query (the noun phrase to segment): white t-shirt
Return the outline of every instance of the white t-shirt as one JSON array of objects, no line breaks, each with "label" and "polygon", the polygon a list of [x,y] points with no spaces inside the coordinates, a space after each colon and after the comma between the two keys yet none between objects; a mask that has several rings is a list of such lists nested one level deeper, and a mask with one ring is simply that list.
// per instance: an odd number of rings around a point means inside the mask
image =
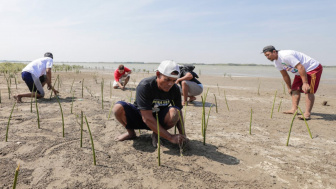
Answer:
[{"label": "white t-shirt", "polygon": [[23,72],[25,71],[30,73],[37,77],[37,78],[41,76],[46,74],[46,69],[48,68],[52,68],[53,63],[53,59],[49,57],[44,57],[35,60],[29,63],[22,71]]},{"label": "white t-shirt", "polygon": [[290,70],[293,74],[298,75],[300,75],[298,71],[295,67],[298,63],[301,63],[304,67],[306,72],[308,72],[315,69],[315,68],[319,66],[320,63],[314,59],[308,56],[303,53],[291,50],[281,50],[279,51],[278,52],[278,59],[273,61],[276,68],[281,71],[282,70],[286,70],[286,68],[290,68]]}]

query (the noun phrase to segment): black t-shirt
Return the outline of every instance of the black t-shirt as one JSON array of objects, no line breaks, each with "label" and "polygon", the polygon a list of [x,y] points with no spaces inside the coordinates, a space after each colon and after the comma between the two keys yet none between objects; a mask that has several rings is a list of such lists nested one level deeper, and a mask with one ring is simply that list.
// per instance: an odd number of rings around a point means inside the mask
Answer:
[{"label": "black t-shirt", "polygon": [[175,83],[172,87],[168,92],[165,92],[159,89],[158,86],[156,79],[158,77],[154,76],[152,77],[146,78],[142,80],[139,84],[136,89],[136,99],[134,103],[134,104],[138,109],[143,110],[152,110],[152,109],[156,103],[158,105],[160,109],[167,107],[171,104],[176,106],[182,109],[181,98],[181,94],[178,86]]}]

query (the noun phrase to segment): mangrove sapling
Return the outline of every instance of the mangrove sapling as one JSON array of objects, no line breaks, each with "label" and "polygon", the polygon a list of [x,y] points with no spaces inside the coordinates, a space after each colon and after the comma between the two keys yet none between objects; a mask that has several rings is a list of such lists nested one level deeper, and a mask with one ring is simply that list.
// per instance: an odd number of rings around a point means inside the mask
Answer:
[{"label": "mangrove sapling", "polygon": [[74,95],[74,90],[73,92],[72,98],[71,109],[71,114],[73,114],[73,109]]},{"label": "mangrove sapling", "polygon": [[55,95],[59,104],[62,118],[62,124],[63,134],[63,138],[65,136],[64,131],[64,118],[61,104],[59,100],[59,99],[58,95]]},{"label": "mangrove sapling", "polygon": [[279,104],[278,111],[279,112],[282,102],[282,99],[281,99]]},{"label": "mangrove sapling", "polygon": [[295,118],[297,114],[298,110],[295,111],[297,112],[295,112],[293,117],[292,120],[290,128],[288,135],[288,137],[287,141],[286,146],[288,146],[290,136],[293,124]]},{"label": "mangrove sapling", "polygon": [[104,83],[104,79],[102,79],[101,86],[101,97],[102,105],[102,109],[104,109],[103,100],[103,93]]},{"label": "mangrove sapling", "polygon": [[[34,92],[33,93],[35,84],[33,84],[31,96],[31,108],[30,109],[32,114],[32,104]],[[36,91],[37,91],[37,90],[36,89]]]},{"label": "mangrove sapling", "polygon": [[275,93],[272,109],[271,114],[271,118],[272,118],[274,107],[276,97],[277,93],[277,90]]},{"label": "mangrove sapling", "polygon": [[[59,75],[57,75],[56,80],[55,78],[54,85],[53,85],[54,87],[56,83],[59,78]],[[53,91],[54,90],[51,90],[50,99],[51,99]]]},{"label": "mangrove sapling", "polygon": [[5,79],[6,77],[8,91],[9,98],[10,100],[11,92],[10,84],[8,80],[8,79],[4,73]]},{"label": "mangrove sapling", "polygon": [[251,108],[250,121],[249,133],[251,136],[251,132],[252,118],[252,106]]},{"label": "mangrove sapling", "polygon": [[[180,122],[182,129],[181,127],[182,131],[182,134],[185,135],[184,123],[182,118],[180,110],[177,110],[179,114],[179,118]],[[179,143],[180,152],[180,156],[183,156],[183,143],[181,146]],[[176,135],[176,130],[175,133]]]},{"label": "mangrove sapling", "polygon": [[82,143],[83,133],[83,118],[84,120],[83,115],[83,111],[81,111],[81,125],[80,123],[81,129],[81,134],[80,143],[80,147],[82,147]]},{"label": "mangrove sapling", "polygon": [[16,188],[17,180],[19,172],[19,167],[20,167],[19,163],[17,169],[16,167],[15,175],[14,179],[13,188],[14,189]]},{"label": "mangrove sapling", "polygon": [[158,143],[158,166],[162,165],[161,164],[160,157],[160,132],[159,125],[160,127],[159,122],[158,113],[160,109],[159,110],[158,105],[154,105],[153,111],[156,113],[157,127]]},{"label": "mangrove sapling", "polygon": [[260,91],[259,93],[260,89],[260,83],[259,81],[258,90],[258,95],[260,95]]},{"label": "mangrove sapling", "polygon": [[298,109],[299,109],[302,116],[304,120],[308,130],[309,134],[312,140],[312,135],[307,122],[305,117],[301,109],[300,108],[299,106]]},{"label": "mangrove sapling", "polygon": [[206,132],[208,124],[210,112],[212,107],[212,104],[210,107],[207,117],[207,119],[205,119],[205,99],[204,101],[203,96],[201,96],[202,100],[202,106],[203,104],[202,113],[202,125],[203,123],[202,127],[203,141],[203,145],[205,145],[206,137]]},{"label": "mangrove sapling", "polygon": [[75,78],[74,78],[72,83],[70,92],[71,94],[72,90],[74,84]]},{"label": "mangrove sapling", "polygon": [[95,153],[94,144],[92,136],[90,129],[89,124],[85,115],[85,120],[87,124],[88,129],[90,136],[92,146],[92,150],[93,154],[94,165],[96,165],[96,158]]},{"label": "mangrove sapling", "polygon": [[214,94],[215,101],[216,109],[216,113],[218,113],[217,104],[216,95]]},{"label": "mangrove sapling", "polygon": [[217,87],[219,95],[220,97],[220,92],[219,87],[217,82]]},{"label": "mangrove sapling", "polygon": [[36,89],[35,96],[35,103],[37,115],[38,129],[40,129],[40,125],[39,114],[37,102],[37,91]]},{"label": "mangrove sapling", "polygon": [[8,137],[8,133],[9,127],[10,122],[14,108],[16,104],[16,101],[15,101],[10,114],[8,121],[6,132],[6,136],[5,141],[7,142]]},{"label": "mangrove sapling", "polygon": [[224,95],[227,108],[228,111],[230,111],[229,108],[226,96],[225,91],[224,89]]},{"label": "mangrove sapling", "polygon": [[114,103],[112,101],[111,107],[109,112],[108,119],[109,120],[113,107]]},{"label": "mangrove sapling", "polygon": [[83,97],[83,87],[84,83],[84,79],[83,77],[82,84],[82,91],[81,95],[82,93],[82,99]]}]

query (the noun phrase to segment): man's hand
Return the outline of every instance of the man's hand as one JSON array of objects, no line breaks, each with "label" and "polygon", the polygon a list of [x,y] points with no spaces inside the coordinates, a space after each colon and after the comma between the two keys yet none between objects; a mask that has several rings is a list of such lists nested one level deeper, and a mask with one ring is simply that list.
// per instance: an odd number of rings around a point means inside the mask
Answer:
[{"label": "man's hand", "polygon": [[185,135],[180,134],[176,134],[174,135],[173,135],[171,140],[170,142],[174,144],[181,144],[186,143],[188,139],[187,139]]},{"label": "man's hand", "polygon": [[309,93],[310,89],[310,87],[308,83],[303,83],[302,88],[302,89],[305,94]]},{"label": "man's hand", "polygon": [[290,88],[288,88],[288,92],[291,96],[292,94],[292,89]]}]

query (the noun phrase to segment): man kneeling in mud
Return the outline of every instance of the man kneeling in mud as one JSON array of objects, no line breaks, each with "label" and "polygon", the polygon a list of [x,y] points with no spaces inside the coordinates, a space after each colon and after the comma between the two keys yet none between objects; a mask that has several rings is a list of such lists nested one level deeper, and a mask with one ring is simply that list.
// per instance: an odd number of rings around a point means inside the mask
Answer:
[{"label": "man kneeling in mud", "polygon": [[[179,67],[174,61],[168,60],[161,62],[161,63],[156,71],[156,76],[143,79],[136,88],[136,101],[132,104],[121,101],[118,101],[113,108],[113,111],[117,120],[126,128],[127,132],[115,138],[116,141],[120,141],[132,139],[136,137],[135,129],[145,129],[153,131],[152,138],[152,143],[154,147],[157,147],[158,138],[157,135],[158,132],[157,127],[156,115],[153,107],[158,107],[159,112],[158,112],[160,136],[174,144],[184,145],[188,140],[185,134],[184,127],[182,127],[178,111],[182,109],[181,100],[181,94],[179,88],[175,83],[179,77],[180,71]],[[170,134],[167,130],[174,127],[176,125],[180,134]],[[181,113],[181,119],[183,123],[182,110]],[[172,104],[173,106],[168,106]]]}]

